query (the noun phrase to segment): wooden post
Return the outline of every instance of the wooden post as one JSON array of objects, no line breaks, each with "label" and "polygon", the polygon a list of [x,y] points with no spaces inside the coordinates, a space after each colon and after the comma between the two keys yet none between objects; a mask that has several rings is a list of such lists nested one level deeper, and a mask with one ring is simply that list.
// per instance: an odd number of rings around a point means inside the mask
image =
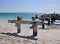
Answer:
[{"label": "wooden post", "polygon": [[32,17],[33,23],[32,28],[33,26],[33,36],[37,36],[37,24],[35,20],[35,17]]},{"label": "wooden post", "polygon": [[33,22],[33,36],[37,36],[37,23],[35,22]]},{"label": "wooden post", "polygon": [[50,19],[48,19],[48,25],[50,25]]},{"label": "wooden post", "polygon": [[38,19],[38,15],[36,13],[35,18]]},{"label": "wooden post", "polygon": [[21,31],[21,21],[22,17],[20,16],[18,16],[17,19],[16,23],[17,29],[17,33],[20,33]]},{"label": "wooden post", "polygon": [[46,28],[45,27],[44,22],[44,18],[42,21],[42,29]]},{"label": "wooden post", "polygon": [[51,20],[51,24],[53,24],[53,20]]},{"label": "wooden post", "polygon": [[44,23],[45,17],[43,15],[42,20],[42,29],[46,28],[45,27]]}]

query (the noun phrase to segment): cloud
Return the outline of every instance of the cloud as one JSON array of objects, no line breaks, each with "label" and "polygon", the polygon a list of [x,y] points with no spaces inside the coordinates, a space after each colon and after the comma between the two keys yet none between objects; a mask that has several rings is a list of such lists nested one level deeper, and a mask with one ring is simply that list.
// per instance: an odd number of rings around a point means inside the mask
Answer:
[{"label": "cloud", "polygon": [[58,5],[53,4],[49,4],[48,7],[56,7]]}]

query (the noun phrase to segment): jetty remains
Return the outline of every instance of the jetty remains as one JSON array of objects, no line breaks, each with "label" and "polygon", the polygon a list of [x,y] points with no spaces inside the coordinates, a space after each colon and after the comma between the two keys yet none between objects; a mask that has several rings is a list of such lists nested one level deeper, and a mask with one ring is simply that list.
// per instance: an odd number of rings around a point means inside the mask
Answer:
[{"label": "jetty remains", "polygon": [[17,20],[8,20],[8,23],[15,23],[17,27],[17,33],[20,33],[21,31],[21,25],[19,24],[32,24],[32,27],[31,27],[33,30],[33,36],[37,36],[37,25],[42,25],[42,29],[46,28],[45,27],[44,22],[44,20],[40,21],[42,22],[34,20],[36,19],[36,17],[32,17],[32,21],[26,21],[22,20],[22,18],[23,17],[19,16],[18,15]]}]

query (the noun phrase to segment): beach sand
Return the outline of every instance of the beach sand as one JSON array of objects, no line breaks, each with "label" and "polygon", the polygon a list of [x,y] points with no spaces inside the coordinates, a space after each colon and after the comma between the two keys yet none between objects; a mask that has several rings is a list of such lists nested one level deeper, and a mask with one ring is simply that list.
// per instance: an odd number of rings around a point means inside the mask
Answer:
[{"label": "beach sand", "polygon": [[38,35],[36,37],[32,36],[33,32],[33,30],[28,28],[32,25],[27,25],[29,24],[25,25],[27,24],[23,25],[25,24],[21,24],[21,33],[16,33],[17,31],[17,29],[14,23],[0,22],[0,44],[60,44],[60,34],[59,36],[60,32],[60,27],[56,25],[47,26],[47,28],[43,29],[38,28]]}]

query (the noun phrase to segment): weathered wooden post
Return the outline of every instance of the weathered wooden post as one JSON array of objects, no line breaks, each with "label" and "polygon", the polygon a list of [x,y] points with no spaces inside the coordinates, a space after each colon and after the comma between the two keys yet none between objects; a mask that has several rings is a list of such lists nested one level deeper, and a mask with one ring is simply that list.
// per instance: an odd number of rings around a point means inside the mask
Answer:
[{"label": "weathered wooden post", "polygon": [[45,27],[44,23],[45,17],[43,15],[42,20],[42,29],[46,28]]},{"label": "weathered wooden post", "polygon": [[50,25],[50,19],[48,19],[48,25]]},{"label": "weathered wooden post", "polygon": [[53,20],[51,20],[51,24],[53,24]]},{"label": "weathered wooden post", "polygon": [[33,22],[33,35],[36,36],[37,36],[37,23],[35,22]]},{"label": "weathered wooden post", "polygon": [[45,27],[44,22],[44,18],[42,21],[42,29],[46,28]]},{"label": "weathered wooden post", "polygon": [[36,22],[34,17],[32,17],[33,23],[33,36],[37,36],[37,22]]},{"label": "weathered wooden post", "polygon": [[35,18],[38,19],[38,15],[36,13]]},{"label": "weathered wooden post", "polygon": [[20,33],[21,31],[21,22],[22,18],[23,17],[19,16],[18,15],[16,23],[17,29],[17,33]]},{"label": "weathered wooden post", "polygon": [[55,21],[53,17],[51,17],[51,23],[52,25],[54,21]]}]

